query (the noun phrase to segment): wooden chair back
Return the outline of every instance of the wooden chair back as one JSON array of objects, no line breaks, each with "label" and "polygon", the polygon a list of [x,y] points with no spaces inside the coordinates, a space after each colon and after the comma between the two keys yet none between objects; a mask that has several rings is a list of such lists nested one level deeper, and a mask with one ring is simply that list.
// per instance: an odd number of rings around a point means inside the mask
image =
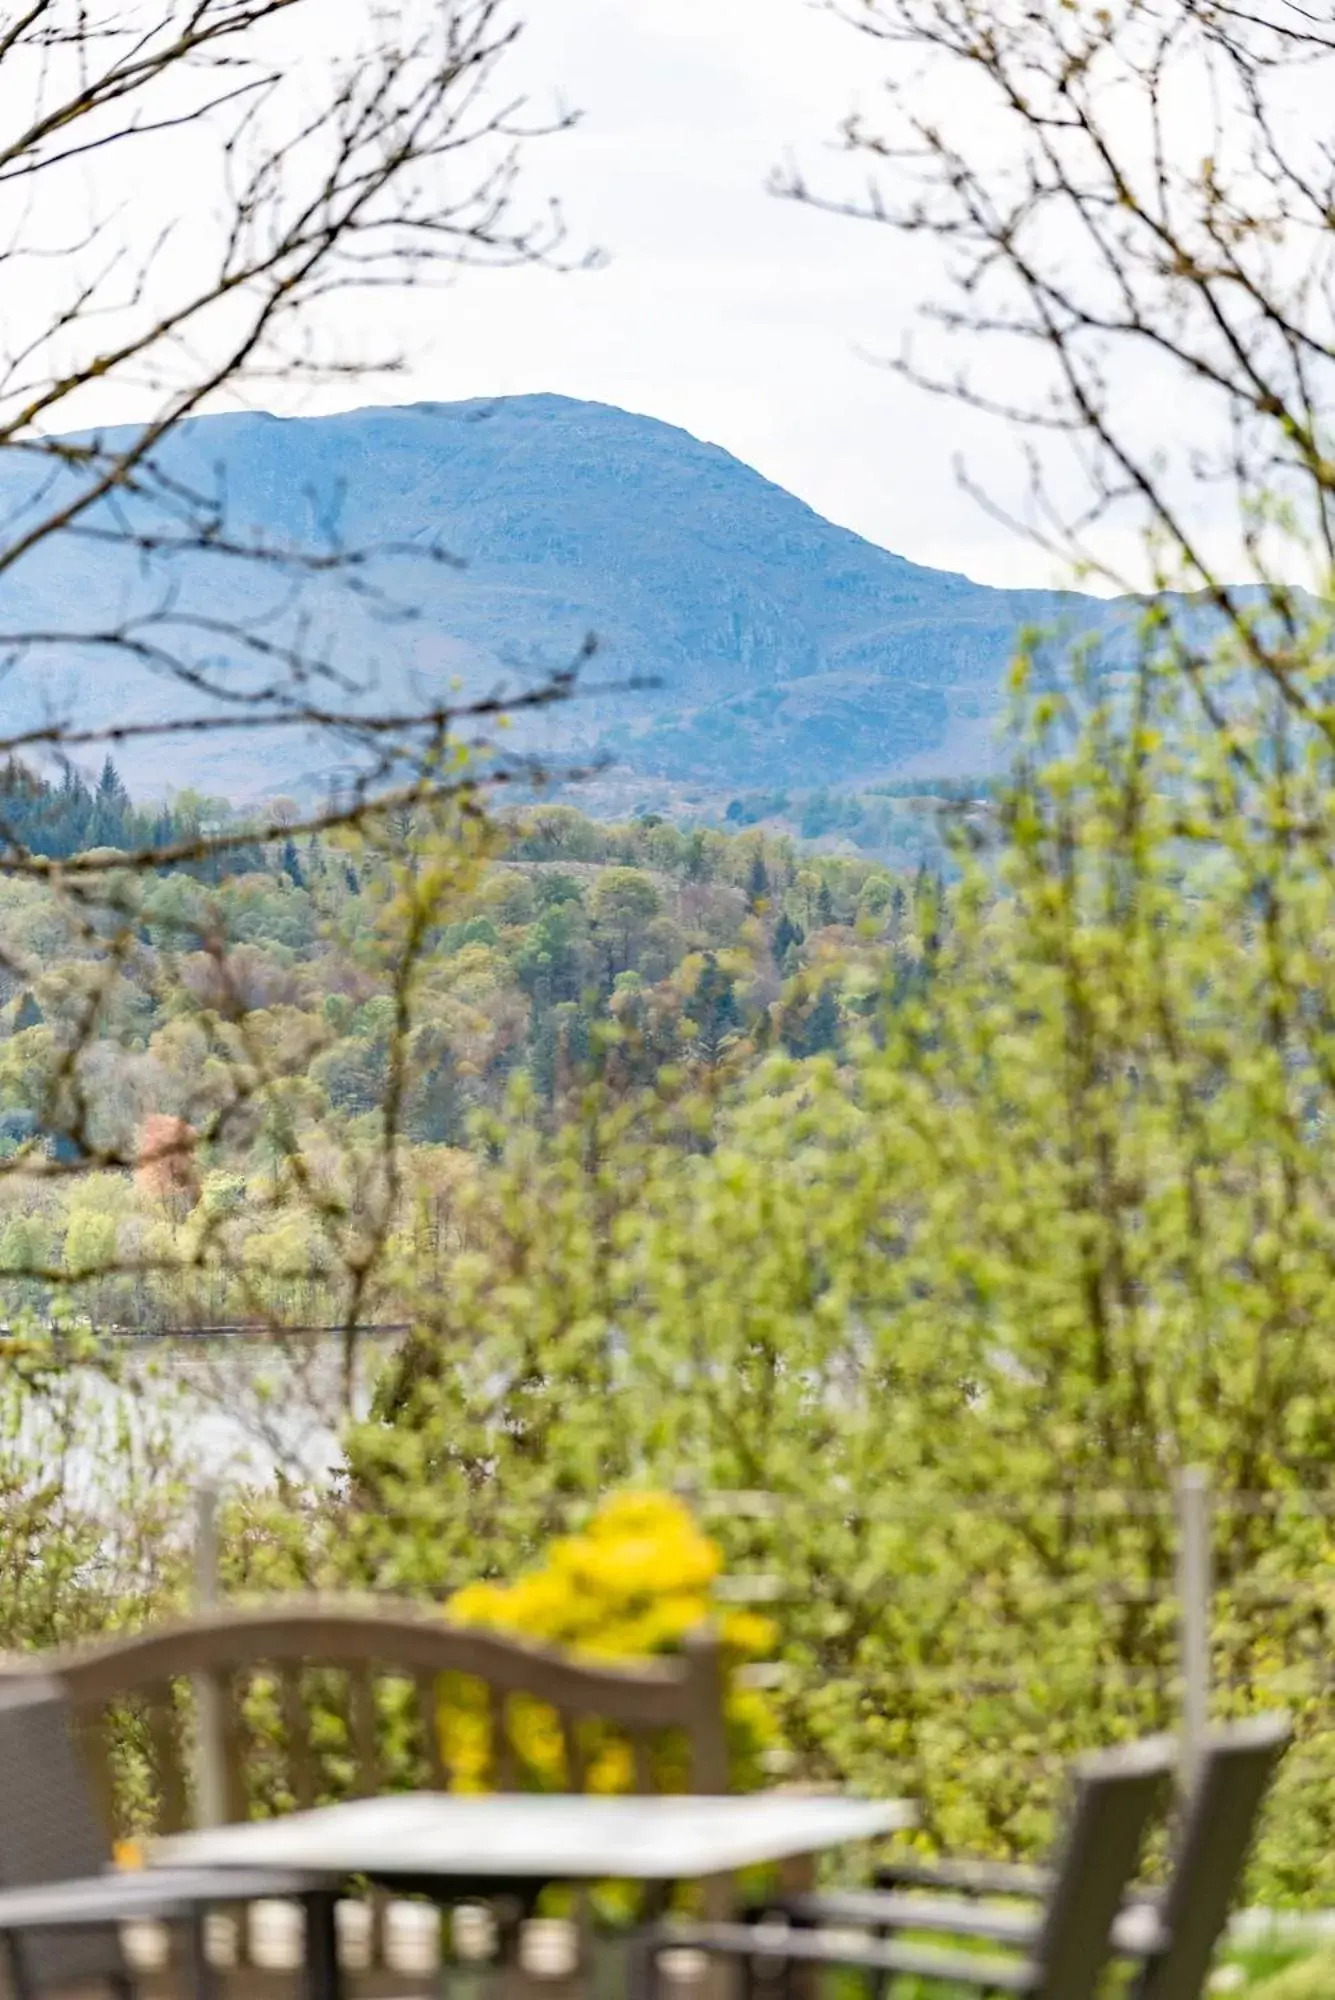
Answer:
[{"label": "wooden chair back", "polygon": [[[67,1698],[83,1741],[94,1791],[111,1830],[133,1823],[167,1834],[205,1818],[227,1820],[391,1789],[448,1788],[459,1776],[447,1767],[437,1716],[456,1675],[484,1691],[489,1716],[484,1787],[507,1791],[528,1780],[512,1726],[517,1696],[539,1702],[560,1734],[560,1787],[584,1790],[588,1724],[607,1724],[629,1741],[637,1791],[656,1790],[657,1741],[673,1734],[685,1747],[685,1790],[712,1794],[729,1789],[719,1645],[708,1630],[693,1636],[681,1657],[624,1665],[596,1665],[488,1632],[457,1626],[412,1604],[301,1599],[214,1609],[181,1622],[42,1659],[41,1668]],[[211,1757],[223,1797],[201,1815],[193,1777]],[[199,1731],[216,1738],[201,1756]]]},{"label": "wooden chair back", "polygon": [[1149,1819],[1168,1791],[1178,1755],[1175,1740],[1166,1736],[1136,1742],[1078,1761],[1074,1771],[1074,1795],[1032,1959],[1040,1975],[1034,1989],[1037,2000],[1092,2000],[1108,1957],[1111,1928],[1136,1867]]},{"label": "wooden chair back", "polygon": [[[991,1996],[1015,1992],[1032,2000],[1093,2000],[1113,1949],[1112,1926],[1134,1872],[1148,1824],[1169,1787],[1178,1756],[1175,1740],[1164,1735],[1081,1760],[1075,1768],[1074,1800],[1038,1927],[1020,1913],[1018,1922],[988,1928],[981,1908],[952,1899],[947,1923],[919,1925],[915,1918],[931,1914],[933,1900],[860,1892],[783,1899],[781,1924],[672,1924],[642,1931],[633,1951],[627,1990],[631,2000],[658,2000],[658,1960],[667,1950],[687,1946],[743,1964],[749,1996],[759,1967],[767,1963],[785,1976],[785,1993],[792,1968],[846,1967],[875,1975],[874,1990],[882,1992],[899,1977]],[[903,1941],[884,1932],[936,1928],[993,1948],[984,1951]]]},{"label": "wooden chair back", "polygon": [[1273,1713],[1221,1728],[1205,1739],[1189,1796],[1171,1882],[1161,1910],[1167,1947],[1144,1965],[1135,1988],[1136,2000],[1196,2000],[1204,1992],[1213,1954],[1234,1901],[1267,1787],[1293,1733],[1289,1716]]},{"label": "wooden chair back", "polygon": [[[59,1682],[48,1676],[28,1675],[0,1685],[0,1782],[3,1786],[3,1808],[0,1812],[0,1888],[16,1889],[99,1875],[110,1860],[109,1842],[97,1819],[70,1726],[69,1708]],[[108,1981],[117,1993],[128,1991],[118,1929],[109,1924],[75,1930],[11,1934],[6,1941],[11,1990],[20,1995]]]}]

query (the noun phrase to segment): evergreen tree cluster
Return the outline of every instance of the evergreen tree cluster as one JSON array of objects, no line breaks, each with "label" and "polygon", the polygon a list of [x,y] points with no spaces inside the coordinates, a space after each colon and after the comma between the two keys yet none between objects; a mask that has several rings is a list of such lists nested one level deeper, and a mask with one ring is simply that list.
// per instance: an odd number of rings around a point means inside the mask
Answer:
[{"label": "evergreen tree cluster", "polygon": [[[22,853],[56,859],[96,849],[117,849],[133,854],[180,845],[236,818],[228,804],[186,790],[168,802],[141,804],[133,800],[112,757],[108,753],[94,782],[68,762],[57,778],[47,778],[12,754],[0,768],[0,860]],[[259,846],[234,851],[226,864],[228,874],[246,873],[267,865]],[[191,865],[192,871],[210,878],[217,871],[206,861]]]},{"label": "evergreen tree cluster", "polygon": [[170,808],[139,809],[133,803],[112,758],[107,755],[96,783],[91,783],[72,765],[67,764],[58,782],[46,779],[12,755],[0,770],[0,837],[6,846],[57,859],[98,847],[136,848],[170,841],[178,831]]}]

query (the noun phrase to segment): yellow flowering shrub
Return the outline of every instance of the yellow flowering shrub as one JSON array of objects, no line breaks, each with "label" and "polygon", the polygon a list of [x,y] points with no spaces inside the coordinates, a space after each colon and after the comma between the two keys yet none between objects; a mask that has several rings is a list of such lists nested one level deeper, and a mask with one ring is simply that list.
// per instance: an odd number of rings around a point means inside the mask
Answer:
[{"label": "yellow flowering shrub", "polygon": [[[682,1502],[669,1494],[623,1493],[604,1501],[583,1532],[556,1540],[542,1566],[508,1583],[480,1582],[460,1589],[446,1607],[452,1621],[494,1630],[596,1660],[630,1660],[680,1651],[687,1634],[710,1622],[722,1639],[727,1677],[726,1713],[736,1786],[758,1782],[761,1752],[777,1740],[775,1718],[763,1694],[738,1684],[736,1668],[772,1649],[775,1637],[768,1619],[717,1605],[714,1589],[721,1567],[721,1554]],[[484,1790],[493,1762],[487,1690],[455,1675],[438,1713],[442,1755],[459,1789]],[[571,1782],[558,1717],[536,1699],[514,1698],[509,1707],[509,1729],[523,1781],[548,1789],[561,1790]],[[587,1789],[612,1793],[634,1788],[631,1745],[608,1725],[589,1723],[580,1741]],[[654,1747],[655,1779],[663,1790],[688,1788],[687,1746],[669,1741]]]}]

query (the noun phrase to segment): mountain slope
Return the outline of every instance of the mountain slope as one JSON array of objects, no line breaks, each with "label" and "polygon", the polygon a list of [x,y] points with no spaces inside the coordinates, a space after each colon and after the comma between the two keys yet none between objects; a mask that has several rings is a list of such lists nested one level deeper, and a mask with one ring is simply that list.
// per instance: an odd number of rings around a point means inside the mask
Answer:
[{"label": "mountain slope", "polygon": [[[228,525],[276,544],[327,537],[386,550],[360,572],[355,595],[318,578],[302,586],[299,612],[291,574],[203,554],[130,556],[110,539],[55,542],[33,553],[0,586],[0,625],[59,628],[70,637],[23,660],[5,684],[5,728],[22,727],[54,702],[85,720],[162,714],[180,706],[179,691],[144,667],[77,639],[131,613],[165,617],[172,644],[246,686],[250,670],[201,626],[227,619],[306,633],[332,669],[360,683],[366,701],[429,697],[457,677],[472,689],[522,686],[596,637],[595,682],[654,675],[659,689],[581,699],[529,728],[530,740],[577,753],[609,755],[641,775],[709,789],[863,782],[908,768],[944,774],[980,768],[1009,650],[1022,625],[1065,617],[1084,627],[1116,615],[1092,599],[982,588],[957,575],[918,567],[839,528],[720,449],[655,420],[551,395],[363,411],[318,420],[226,415],[189,424],[169,448],[170,477],[195,491],[225,494]],[[182,745],[172,776],[245,790],[318,773],[330,746],[254,738]],[[0,458],[0,508],[21,519],[28,473],[15,454]],[[157,753],[125,761],[141,783],[162,760]],[[438,545],[463,567],[412,559]]]}]

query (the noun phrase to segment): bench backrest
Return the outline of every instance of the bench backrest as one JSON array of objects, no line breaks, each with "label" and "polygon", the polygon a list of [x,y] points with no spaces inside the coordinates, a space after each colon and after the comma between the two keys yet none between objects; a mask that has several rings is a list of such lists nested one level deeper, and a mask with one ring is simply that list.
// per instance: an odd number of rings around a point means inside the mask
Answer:
[{"label": "bench backrest", "polygon": [[[203,1818],[228,1820],[393,1788],[448,1788],[461,1774],[448,1768],[439,1720],[441,1705],[465,1687],[477,1697],[484,1769],[469,1772],[469,1782],[504,1791],[534,1781],[513,1731],[518,1697],[540,1705],[559,1741],[557,1781],[562,1789],[584,1790],[590,1723],[609,1726],[628,1743],[636,1791],[657,1790],[661,1738],[676,1738],[676,1769],[691,1792],[716,1793],[729,1789],[722,1672],[718,1643],[707,1630],[691,1637],[682,1656],[631,1665],[595,1665],[481,1630],[456,1626],[412,1604],[299,1599],[213,1610],[180,1622],[40,1661],[68,1700],[85,1749],[96,1797],[111,1828],[124,1830],[130,1821],[167,1833]],[[192,1777],[211,1758],[223,1796],[201,1815]],[[201,1728],[215,1739],[202,1758],[196,1740]]]}]

